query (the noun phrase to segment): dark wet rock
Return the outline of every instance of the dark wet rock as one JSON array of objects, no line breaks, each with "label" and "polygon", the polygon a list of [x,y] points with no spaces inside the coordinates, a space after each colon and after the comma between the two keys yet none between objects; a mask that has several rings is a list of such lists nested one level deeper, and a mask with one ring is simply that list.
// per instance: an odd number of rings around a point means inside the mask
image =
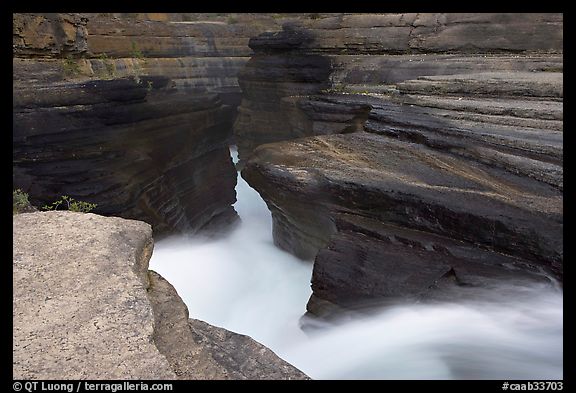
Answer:
[{"label": "dark wet rock", "polygon": [[188,94],[171,88],[168,78],[142,77],[139,84],[133,79],[120,79],[77,83],[67,82],[45,86],[14,85],[13,178],[15,186],[29,193],[31,202],[38,207],[67,195],[75,199],[97,204],[96,213],[144,220],[153,225],[155,231],[197,231],[212,220],[233,221],[237,216],[231,205],[235,202],[235,172],[227,147],[231,132],[222,118],[222,106],[216,94]]},{"label": "dark wet rock", "polygon": [[330,135],[266,145],[257,148],[241,174],[261,194],[273,215],[275,244],[304,259],[316,258],[313,281],[314,297],[344,306],[365,299],[414,297],[425,293],[433,283],[451,271],[463,283],[482,286],[488,278],[511,278],[510,270],[519,270],[517,277],[540,271],[557,278],[562,277],[562,193],[549,185],[477,162],[465,160],[415,143],[407,143],[364,132],[345,135]]},{"label": "dark wet rock", "polygon": [[239,81],[243,94],[238,117],[234,126],[234,131],[238,144],[239,157],[242,162],[249,157],[253,149],[260,144],[292,139],[307,136],[360,131],[370,109],[369,104],[340,104],[337,95],[329,95],[321,94],[332,85],[329,79],[332,69],[331,60],[321,55],[307,53],[305,48],[313,38],[307,30],[288,25],[281,32],[265,33],[251,39],[250,46],[256,52],[239,75]]},{"label": "dark wet rock", "polygon": [[313,294],[307,305],[309,313],[319,316],[328,317],[348,310],[357,311],[385,305],[389,302],[450,301],[467,298],[473,301],[478,291],[499,288],[503,285],[520,287],[538,284],[552,286],[551,280],[544,275],[541,268],[535,263],[446,237],[381,222],[357,215],[338,214],[335,219],[338,231],[324,248],[320,249],[315,259],[312,280]]},{"label": "dark wet rock", "polygon": [[239,83],[243,93],[243,97],[234,128],[234,133],[238,143],[239,158],[244,161],[256,146],[265,143],[296,138],[299,134],[292,129],[289,118],[290,114],[285,111],[282,105],[282,98],[293,96],[313,95],[329,87],[330,62],[322,56],[311,55],[257,54],[251,58],[239,75]]}]

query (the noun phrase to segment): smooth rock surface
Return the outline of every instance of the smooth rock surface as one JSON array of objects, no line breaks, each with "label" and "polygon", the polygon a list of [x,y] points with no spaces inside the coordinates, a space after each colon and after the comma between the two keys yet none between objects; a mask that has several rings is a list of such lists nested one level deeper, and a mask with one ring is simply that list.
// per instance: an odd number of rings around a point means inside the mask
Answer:
[{"label": "smooth rock surface", "polygon": [[19,379],[172,379],[176,377],[165,357],[159,352],[153,342],[154,326],[154,314],[146,293],[148,260],[152,252],[152,230],[146,223],[118,218],[71,212],[21,213],[13,217],[13,378]]},{"label": "smooth rock surface", "polygon": [[[521,269],[519,275],[541,271],[561,279],[563,254],[562,229],[562,193],[548,185],[476,162],[464,160],[415,143],[408,143],[366,133],[355,133],[346,135],[329,135],[265,145],[257,148],[241,174],[263,197],[273,215],[275,244],[302,258],[316,258],[313,281],[314,296],[342,305],[367,298],[419,296],[427,292],[434,283],[450,272],[463,282],[473,285],[485,285],[488,281],[480,277],[511,278],[509,270]],[[357,219],[369,219],[369,224],[359,223]]]}]

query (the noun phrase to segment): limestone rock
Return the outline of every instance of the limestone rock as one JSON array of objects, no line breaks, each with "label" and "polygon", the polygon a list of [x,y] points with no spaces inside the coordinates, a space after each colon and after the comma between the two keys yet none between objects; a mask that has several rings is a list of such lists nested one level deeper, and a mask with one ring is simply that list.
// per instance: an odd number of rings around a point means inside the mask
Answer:
[{"label": "limestone rock", "polygon": [[450,75],[485,72],[523,72],[562,71],[563,67],[562,53],[540,53],[531,51],[527,53],[459,53],[424,53],[359,55],[354,53],[334,55],[331,58],[334,70],[332,78],[335,82],[350,86],[357,85],[363,89],[385,85],[390,85],[424,76],[445,75]]},{"label": "limestone rock", "polygon": [[149,224],[124,219],[72,212],[22,213],[13,217],[13,377],[19,379],[174,379],[175,375],[166,359],[153,344],[154,316],[146,291],[147,264],[152,251],[152,232]]},{"label": "limestone rock", "polygon": [[[249,158],[242,175],[262,195],[272,213],[274,241],[280,247],[304,259],[315,259],[309,312],[320,315],[342,307],[348,308],[393,299],[432,299],[450,294],[464,297],[464,288],[489,287],[496,281],[546,281],[546,275],[562,279],[563,100],[562,14],[429,14],[344,14],[327,16],[286,26],[282,33],[266,33],[250,41],[254,51],[250,71],[240,73],[239,82],[248,99],[243,100],[235,129],[237,138],[246,141],[243,159]],[[330,88],[317,91],[308,99],[295,90],[279,88],[290,81],[294,72],[269,72],[264,64],[282,64],[286,57],[320,57],[329,67]],[[354,112],[361,104],[371,108],[368,115],[355,115],[353,127],[331,129],[332,108],[327,101]],[[354,134],[313,137],[317,128],[328,134],[350,132]],[[274,104],[277,92],[282,92],[282,107]],[[268,75],[264,83],[252,75]],[[270,142],[301,138],[292,142]]]},{"label": "limestone rock", "polygon": [[301,24],[311,31],[312,40],[308,41],[307,47],[317,51],[379,55],[383,53],[397,54],[403,52],[436,53],[454,52],[481,53],[536,51],[561,52],[563,41],[562,27],[564,15],[556,13],[482,13],[476,14],[454,13],[431,13],[405,14],[345,14],[320,20],[305,21]]},{"label": "limestone rock", "polygon": [[502,97],[528,96],[555,99],[561,99],[563,95],[563,72],[483,72],[460,75],[446,75],[421,77],[417,79],[400,83],[398,87],[402,92],[416,94],[425,94],[430,93],[447,95],[451,94],[484,95]]},{"label": "limestone rock", "polygon": [[[239,75],[239,83],[243,93],[241,105],[238,109],[238,116],[234,126],[234,133],[238,143],[239,156],[241,161],[247,159],[254,148],[260,144],[284,140],[293,139],[302,135],[298,130],[294,130],[290,123],[290,114],[285,109],[282,102],[285,97],[313,95],[331,86],[328,78],[331,71],[329,59],[317,55],[277,53],[270,54],[264,53],[253,56]],[[283,45],[278,37],[271,35],[267,38],[273,41],[272,45],[281,49]]]},{"label": "limestone rock", "polygon": [[[506,94],[545,97],[556,100],[562,97],[561,73],[540,71],[562,71],[562,34],[563,18],[561,14],[459,14],[425,13],[421,14],[348,14],[324,15],[317,19],[301,19],[293,23],[284,25],[282,32],[266,32],[250,40],[250,46],[255,52],[245,69],[239,73],[239,83],[244,95],[235,126],[235,134],[239,142],[239,154],[242,161],[248,159],[254,148],[259,145],[303,136],[300,130],[293,130],[287,114],[277,105],[277,101],[310,94],[323,94],[328,87],[348,91],[364,91],[387,92],[392,84],[401,83],[401,89],[412,94],[428,94],[432,92],[446,94],[476,93],[498,95]],[[522,34],[509,34],[511,30]],[[321,74],[322,78],[310,78]],[[543,178],[547,175],[534,175]]]},{"label": "limestone rock", "polygon": [[308,379],[304,374],[276,356],[273,352],[250,338],[188,318],[187,308],[172,286],[159,275],[147,269],[153,246],[151,226],[144,222],[65,211],[17,214],[13,219],[13,375],[15,379],[132,379],[139,380],[174,379]]},{"label": "limestone rock", "polygon": [[[394,138],[422,144],[466,159],[479,161],[498,168],[535,179],[563,190],[563,141],[562,102],[533,96],[527,96],[503,98],[478,95],[468,92],[457,96],[437,94],[431,95],[421,95],[403,94],[392,98],[382,99],[374,97],[367,97],[360,102],[368,102],[373,108],[365,125],[365,130]],[[355,102],[360,99],[353,97]]]}]

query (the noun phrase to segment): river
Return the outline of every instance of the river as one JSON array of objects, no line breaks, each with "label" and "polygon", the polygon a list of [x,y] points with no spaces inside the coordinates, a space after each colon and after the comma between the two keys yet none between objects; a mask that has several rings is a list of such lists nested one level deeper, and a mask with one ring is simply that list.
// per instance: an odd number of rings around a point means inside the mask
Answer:
[{"label": "river", "polygon": [[[243,222],[226,236],[213,240],[175,236],[156,243],[150,266],[172,283],[188,307],[191,318],[199,319],[232,331],[248,335],[271,349],[281,357],[315,379],[526,379],[535,380],[563,378],[563,291],[548,286],[515,288],[515,297],[505,296],[509,289],[504,284],[501,294],[493,292],[474,301],[434,304],[398,305],[374,312],[369,316],[327,325],[306,334],[300,328],[300,320],[311,292],[310,285],[312,262],[302,261],[275,247],[272,240],[272,219],[266,205],[257,193],[238,175],[236,208]],[[233,160],[237,160],[236,153],[232,150]]]}]

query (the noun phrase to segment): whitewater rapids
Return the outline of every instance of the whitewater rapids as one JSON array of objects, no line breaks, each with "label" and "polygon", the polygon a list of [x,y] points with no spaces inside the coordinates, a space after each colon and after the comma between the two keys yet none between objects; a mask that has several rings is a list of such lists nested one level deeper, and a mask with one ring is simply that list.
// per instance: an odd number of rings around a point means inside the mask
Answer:
[{"label": "whitewater rapids", "polygon": [[236,208],[243,222],[226,236],[215,240],[184,237],[172,237],[156,243],[150,266],[172,283],[188,307],[191,317],[249,336],[270,348],[278,355],[314,379],[459,379],[538,380],[563,378],[563,299],[561,290],[542,286],[516,289],[514,298],[492,292],[489,297],[467,302],[426,305],[399,305],[376,312],[370,316],[335,323],[307,334],[300,329],[300,320],[311,292],[310,285],[312,262],[302,261],[275,247],[272,240],[272,220],[266,205],[257,193],[238,175]]}]

